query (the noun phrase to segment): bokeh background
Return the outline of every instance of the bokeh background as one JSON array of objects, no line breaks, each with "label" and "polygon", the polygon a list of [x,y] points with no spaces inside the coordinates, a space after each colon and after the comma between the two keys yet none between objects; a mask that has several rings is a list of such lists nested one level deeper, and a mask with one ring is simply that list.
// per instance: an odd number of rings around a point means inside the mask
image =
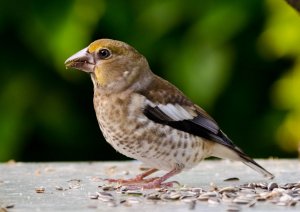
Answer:
[{"label": "bokeh background", "polygon": [[152,0],[148,1],[130,0],[58,0],[44,1],[34,0],[22,1],[1,1],[0,13],[1,50],[0,55],[0,161],[14,160],[23,161],[118,160],[127,158],[119,154],[105,142],[99,129],[92,105],[93,91],[92,82],[87,74],[72,70],[66,70],[64,66],[65,59],[95,40],[101,38],[111,38],[124,41],[132,45],[147,57],[153,71],[178,86],[193,100],[207,110],[218,122],[222,128],[236,144],[253,157],[297,157],[300,140],[300,15],[283,0],[250,0],[246,1],[230,0],[215,1],[195,0],[184,1],[178,0]]}]

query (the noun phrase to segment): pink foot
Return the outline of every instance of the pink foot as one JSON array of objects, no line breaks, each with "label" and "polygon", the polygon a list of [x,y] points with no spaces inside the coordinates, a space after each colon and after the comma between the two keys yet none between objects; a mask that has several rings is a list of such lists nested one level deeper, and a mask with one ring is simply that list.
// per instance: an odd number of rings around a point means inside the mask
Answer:
[{"label": "pink foot", "polygon": [[158,177],[154,178],[143,179],[147,176],[157,171],[157,169],[151,169],[142,174],[139,175],[132,179],[125,180],[119,179],[107,179],[107,181],[112,182],[116,182],[122,184],[127,184],[126,188],[130,190],[141,189],[149,189],[158,188],[171,187],[175,184],[181,185],[176,181],[166,182],[164,182],[168,179],[173,176],[177,174],[182,170],[183,166],[178,165],[172,170],[161,177],[157,178]]},{"label": "pink foot", "polygon": [[144,178],[157,171],[157,169],[150,169],[145,172],[136,176],[135,178],[129,179],[104,179],[107,181],[111,183],[128,184],[134,184],[145,183],[149,183],[159,178],[157,177],[145,179]]}]

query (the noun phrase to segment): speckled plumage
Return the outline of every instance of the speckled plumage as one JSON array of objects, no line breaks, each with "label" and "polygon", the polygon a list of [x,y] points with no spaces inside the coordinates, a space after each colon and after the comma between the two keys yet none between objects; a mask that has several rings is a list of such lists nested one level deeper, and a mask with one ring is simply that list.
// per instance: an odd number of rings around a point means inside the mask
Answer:
[{"label": "speckled plumage", "polygon": [[168,82],[153,74],[145,58],[129,45],[123,42],[107,39],[101,39],[94,42],[87,47],[71,57],[66,62],[66,66],[76,68],[90,73],[94,86],[94,106],[101,131],[108,142],[119,152],[129,157],[142,161],[154,169],[128,182],[145,182],[144,177],[159,169],[169,172],[162,177],[149,180],[141,186],[145,188],[151,188],[166,185],[172,185],[172,183],[164,183],[165,180],[183,170],[191,168],[207,157],[213,156],[241,161],[265,176],[272,178],[272,174],[267,171],[236,147],[226,135],[222,132],[217,124],[203,109],[196,105],[174,86]]},{"label": "speckled plumage", "polygon": [[190,168],[199,163],[204,158],[210,156],[211,147],[211,141],[204,142],[202,138],[178,130],[166,125],[161,125],[149,120],[142,112],[147,100],[144,96],[135,93],[130,95],[126,93],[114,94],[114,96],[97,94],[95,90],[94,105],[100,127],[107,141],[119,152],[129,157],[134,158],[143,162],[149,166],[157,169],[169,171],[175,168],[178,164],[186,169]]}]

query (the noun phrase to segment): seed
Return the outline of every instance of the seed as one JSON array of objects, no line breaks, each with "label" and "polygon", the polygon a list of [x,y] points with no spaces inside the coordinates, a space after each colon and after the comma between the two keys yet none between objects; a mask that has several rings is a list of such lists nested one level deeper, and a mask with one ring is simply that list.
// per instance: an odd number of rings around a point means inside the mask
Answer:
[{"label": "seed", "polygon": [[151,193],[146,196],[147,199],[154,200],[160,200],[161,198],[160,199],[161,194],[157,192],[153,192],[155,193]]},{"label": "seed", "polygon": [[13,204],[7,204],[6,203],[5,208],[10,209],[10,208],[14,208],[15,205]]},{"label": "seed", "polygon": [[222,188],[220,191],[219,189],[219,193],[228,192],[234,192],[238,191],[238,188],[232,187],[226,187]]},{"label": "seed", "polygon": [[98,199],[99,195],[97,194],[92,194],[88,196],[90,197],[88,198],[93,199]]},{"label": "seed", "polygon": [[295,183],[294,186],[294,188],[300,188],[300,183]]},{"label": "seed", "polygon": [[45,188],[43,187],[38,187],[36,188],[35,189],[36,193],[44,193],[45,192]]},{"label": "seed", "polygon": [[289,206],[295,206],[297,203],[297,201],[290,201],[288,205]]},{"label": "seed", "polygon": [[197,199],[200,201],[207,201],[209,198],[209,196],[205,195],[200,195]]},{"label": "seed", "polygon": [[[195,209],[197,200],[206,202],[210,205],[226,204],[228,204],[226,211],[241,211],[241,205],[245,205],[247,207],[252,207],[259,201],[264,201],[264,204],[274,204],[274,205],[291,207],[295,206],[300,200],[300,182],[296,183],[287,183],[283,185],[279,185],[274,182],[267,183],[263,182],[258,183],[250,183],[237,186],[230,186],[219,188],[215,184],[210,184],[210,190],[206,191],[201,188],[195,188],[183,187],[178,189],[166,188],[161,188],[150,190],[129,190],[123,186],[114,187],[110,185],[99,186],[103,191],[88,195],[90,199],[98,199],[104,202],[109,206],[114,207],[118,204],[122,204],[129,207],[135,204],[139,204],[145,202],[145,200],[153,200],[149,203],[155,203],[158,201],[181,201],[188,204],[190,210]],[[60,190],[64,188],[57,186],[56,189]],[[80,185],[80,181],[73,180],[76,182]]]},{"label": "seed", "polygon": [[205,195],[209,197],[216,197],[217,196],[217,192],[208,192],[201,195]]},{"label": "seed", "polygon": [[224,179],[223,181],[226,181],[224,182],[229,181],[239,181],[239,178],[235,177],[231,177],[231,178]]},{"label": "seed", "polygon": [[247,183],[249,184],[245,184],[240,187],[244,188],[248,188],[253,189],[257,186],[256,185],[255,183]]},{"label": "seed", "polygon": [[105,185],[101,187],[103,191],[112,191],[116,189],[112,186],[110,185],[109,185]]},{"label": "seed", "polygon": [[125,192],[127,195],[138,196],[142,196],[143,194],[141,191],[137,190],[129,190]]},{"label": "seed", "polygon": [[205,193],[204,193],[198,196],[200,197],[196,198],[201,201],[206,201],[211,197],[217,197],[218,194],[215,192],[207,192]]},{"label": "seed", "polygon": [[224,198],[228,198],[232,199],[238,196],[238,194],[236,193],[225,192],[222,194]]},{"label": "seed", "polygon": [[180,198],[181,196],[182,195],[178,192],[170,192],[172,193],[168,194],[167,199],[176,200]]},{"label": "seed", "polygon": [[189,197],[196,197],[198,194],[195,192],[189,191],[187,192],[181,192],[181,196],[180,199],[183,199]]},{"label": "seed", "polygon": [[267,187],[268,191],[272,191],[274,188],[278,188],[278,184],[274,182],[270,182]]},{"label": "seed", "polygon": [[[267,189],[268,186],[267,183],[259,183],[255,185],[257,186],[256,187],[264,189]],[[277,187],[278,187],[278,186],[277,185]]]},{"label": "seed", "polygon": [[55,189],[59,191],[63,191],[64,190],[62,186],[55,186]]},{"label": "seed", "polygon": [[189,203],[193,201],[196,201],[196,198],[192,197],[189,197],[181,199],[182,203],[183,202]]},{"label": "seed", "polygon": [[288,183],[282,186],[281,187],[281,188],[286,189],[290,189],[294,187],[300,187],[300,184],[298,183]]},{"label": "seed", "polygon": [[107,192],[98,192],[96,193],[100,196],[108,196],[112,197],[112,194]]}]

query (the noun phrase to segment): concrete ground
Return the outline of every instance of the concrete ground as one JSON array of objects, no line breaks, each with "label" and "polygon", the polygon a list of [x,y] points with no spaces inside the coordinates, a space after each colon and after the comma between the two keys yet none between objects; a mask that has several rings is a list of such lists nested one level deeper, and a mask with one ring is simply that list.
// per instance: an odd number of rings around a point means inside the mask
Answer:
[{"label": "concrete ground", "polygon": [[[141,164],[135,161],[127,162],[89,162],[29,163],[13,162],[0,164],[0,212],[11,211],[19,212],[24,211],[149,211],[155,210],[176,212],[189,210],[212,211],[300,211],[300,160],[257,160],[257,162],[276,176],[272,181],[264,178],[240,162],[232,162],[224,160],[207,160],[202,162],[195,168],[175,176],[171,180],[179,181],[181,185],[166,189],[159,189],[136,191],[129,191],[115,184],[111,185],[100,178],[129,178],[141,172]],[[164,172],[158,172],[153,176],[160,176]]]}]

